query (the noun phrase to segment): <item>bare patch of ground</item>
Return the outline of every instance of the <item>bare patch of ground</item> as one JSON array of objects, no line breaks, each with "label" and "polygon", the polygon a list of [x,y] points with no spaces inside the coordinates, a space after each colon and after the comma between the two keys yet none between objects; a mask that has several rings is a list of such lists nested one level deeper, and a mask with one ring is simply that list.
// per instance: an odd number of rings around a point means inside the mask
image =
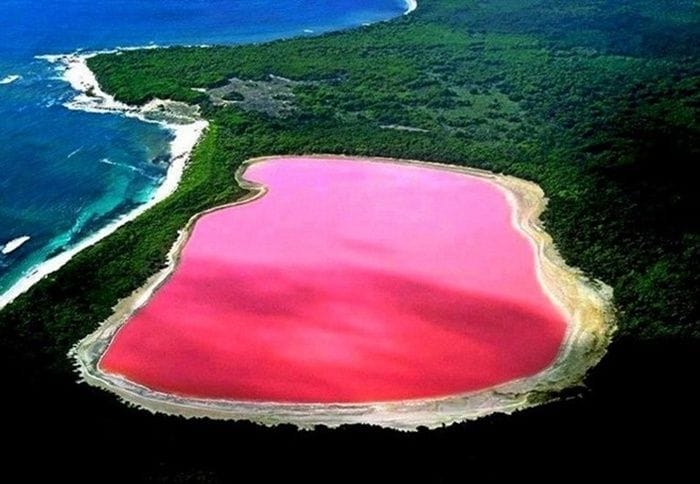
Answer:
[{"label": "bare patch of ground", "polygon": [[413,132],[427,133],[429,130],[421,128],[407,126],[394,124],[389,125],[381,125],[380,128],[382,129],[386,129],[402,131]]},{"label": "bare patch of ground", "polygon": [[293,90],[295,86],[306,84],[300,81],[296,81],[273,75],[269,75],[267,80],[260,81],[235,78],[230,79],[229,83],[224,86],[205,90],[214,106],[231,105],[237,106],[246,111],[260,112],[273,117],[284,117],[293,111],[295,104],[295,96]]}]

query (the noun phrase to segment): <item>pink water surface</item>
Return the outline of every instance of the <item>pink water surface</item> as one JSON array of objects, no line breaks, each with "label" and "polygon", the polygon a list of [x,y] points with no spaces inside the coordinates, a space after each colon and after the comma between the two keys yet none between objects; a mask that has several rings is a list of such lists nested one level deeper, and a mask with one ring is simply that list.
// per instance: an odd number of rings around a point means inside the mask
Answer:
[{"label": "pink water surface", "polygon": [[511,224],[512,210],[502,189],[480,178],[432,168],[357,160],[280,158],[250,165],[244,178],[268,186],[267,194],[256,201],[211,213],[198,220],[175,274],[119,332],[100,362],[102,369],[159,391],[188,396],[242,400],[292,402],[367,402],[432,397],[477,390],[536,373],[551,364],[561,346],[566,326],[564,317],[544,293],[535,273],[535,251],[531,242]]}]

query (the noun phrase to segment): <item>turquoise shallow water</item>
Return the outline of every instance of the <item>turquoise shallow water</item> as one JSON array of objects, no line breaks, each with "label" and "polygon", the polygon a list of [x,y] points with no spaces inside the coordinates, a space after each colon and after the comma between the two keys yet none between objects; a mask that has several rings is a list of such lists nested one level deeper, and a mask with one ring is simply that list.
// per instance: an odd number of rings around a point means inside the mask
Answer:
[{"label": "turquoise shallow water", "polygon": [[[131,46],[254,42],[352,27],[397,16],[407,8],[403,0],[5,0],[0,0],[0,293],[4,292],[44,260],[69,248],[147,200],[164,177],[168,166],[170,133],[156,125],[117,115],[97,114],[70,110],[63,106],[76,95],[62,78],[59,68],[35,56]],[[27,241],[17,247],[11,241],[27,237]]]}]

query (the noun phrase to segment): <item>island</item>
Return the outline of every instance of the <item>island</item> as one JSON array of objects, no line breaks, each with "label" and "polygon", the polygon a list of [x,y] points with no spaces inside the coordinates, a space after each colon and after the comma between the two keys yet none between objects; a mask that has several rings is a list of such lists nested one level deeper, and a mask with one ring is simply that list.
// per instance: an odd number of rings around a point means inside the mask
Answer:
[{"label": "island", "polygon": [[[293,451],[322,458],[348,442],[368,454],[383,456],[388,447],[406,458],[410,473],[427,461],[426,481],[442,468],[464,472],[465,462],[492,473],[512,463],[569,462],[578,457],[622,459],[625,452],[634,455],[634,462],[680,462],[698,428],[697,413],[681,390],[697,379],[700,245],[692,168],[700,156],[700,61],[695,2],[538,0],[534,2],[422,0],[410,15],[350,30],[252,45],[139,49],[99,54],[83,60],[103,92],[137,111],[160,100],[193,106],[202,132],[169,195],[41,280],[0,311],[0,354],[7,393],[5,414],[23,430],[17,436],[52,435],[30,443],[68,449],[79,456],[64,460],[72,466],[93,464],[127,480],[136,472],[151,478],[158,469],[183,483],[210,471],[225,482],[252,456]],[[559,384],[520,397],[507,391],[522,412],[503,405],[481,415],[460,407],[431,420],[360,419],[351,407],[344,420],[300,418],[298,413],[277,418],[240,413],[227,421],[152,414],[116,399],[116,386],[101,379],[100,368],[141,380],[122,358],[100,360],[112,341],[117,352],[121,327],[128,345],[132,309],[147,308],[177,280],[178,255],[186,265],[188,240],[209,215],[232,214],[227,229],[235,231],[235,215],[266,201],[250,160],[268,158],[316,157],[413,160],[460,175],[480,173],[490,181],[507,179],[532,188],[531,205],[518,204],[520,225],[530,226],[528,240],[548,241],[532,254],[540,269],[551,259],[606,309],[591,354],[581,345],[583,366],[568,367]],[[214,414],[172,407],[157,409],[127,389],[118,396],[141,407],[195,417]],[[405,224],[421,206],[415,200],[405,206]],[[545,357],[517,379],[551,366]],[[237,236],[260,237],[267,225],[261,224]],[[453,211],[465,210],[459,199],[439,200]],[[403,302],[429,309],[434,302],[412,297]],[[130,464],[105,467],[105,454]],[[563,316],[547,323],[556,330],[572,319]],[[542,277],[542,289],[567,288]],[[283,424],[291,422],[305,428],[321,422],[312,433]],[[382,404],[398,396],[376,393]],[[330,430],[323,425],[363,422]],[[445,397],[445,386],[429,394]],[[178,394],[198,393],[179,386]],[[207,394],[226,396],[216,388]],[[555,293],[551,301],[566,301]]]}]

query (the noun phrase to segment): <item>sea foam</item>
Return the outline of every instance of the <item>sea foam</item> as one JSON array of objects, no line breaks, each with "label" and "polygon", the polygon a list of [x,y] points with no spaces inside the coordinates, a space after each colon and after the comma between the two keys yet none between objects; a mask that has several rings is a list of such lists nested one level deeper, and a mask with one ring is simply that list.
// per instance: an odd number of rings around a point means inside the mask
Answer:
[{"label": "sea foam", "polygon": [[8,85],[22,78],[21,77],[20,75],[8,75],[0,80],[0,85]]},{"label": "sea foam", "polygon": [[31,239],[29,236],[22,236],[17,238],[16,238],[9,241],[1,247],[0,252],[4,255],[10,254],[19,248]]},{"label": "sea foam", "polygon": [[406,0],[407,8],[407,9],[404,13],[404,15],[408,14],[414,11],[418,6],[417,0]]}]

